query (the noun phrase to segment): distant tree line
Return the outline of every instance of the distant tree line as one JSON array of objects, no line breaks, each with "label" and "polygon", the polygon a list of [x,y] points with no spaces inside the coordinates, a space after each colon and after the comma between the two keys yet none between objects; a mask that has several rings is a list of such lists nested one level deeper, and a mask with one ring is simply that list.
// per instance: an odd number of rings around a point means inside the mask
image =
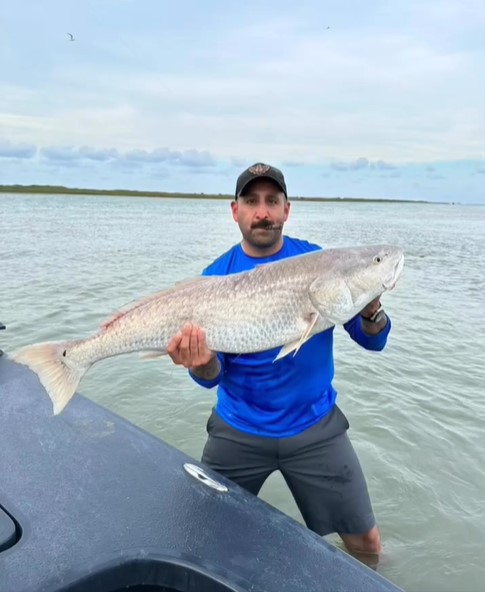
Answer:
[{"label": "distant tree line", "polygon": [[[73,195],[97,195],[120,196],[154,197],[165,198],[187,198],[210,199],[221,199],[228,200],[233,199],[234,195],[224,194],[189,193],[177,192],[163,192],[117,189],[107,190],[84,188],[73,188],[55,185],[23,185],[16,184],[12,185],[0,185],[0,193],[37,194],[43,194],[50,195],[54,194]],[[290,200],[299,201],[312,201],[333,202],[337,201],[356,202],[401,203],[430,203],[425,201],[411,200],[381,199],[346,197],[314,197],[290,196]]]}]

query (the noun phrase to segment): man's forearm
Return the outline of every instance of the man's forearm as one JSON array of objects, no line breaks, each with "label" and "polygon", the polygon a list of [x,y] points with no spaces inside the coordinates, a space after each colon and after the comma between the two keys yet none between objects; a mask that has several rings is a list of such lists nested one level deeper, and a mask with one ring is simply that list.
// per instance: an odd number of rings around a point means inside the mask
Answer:
[{"label": "man's forearm", "polygon": [[214,356],[209,363],[202,366],[192,367],[190,369],[191,374],[196,377],[206,381],[214,380],[219,374],[221,370],[221,366],[217,356]]}]

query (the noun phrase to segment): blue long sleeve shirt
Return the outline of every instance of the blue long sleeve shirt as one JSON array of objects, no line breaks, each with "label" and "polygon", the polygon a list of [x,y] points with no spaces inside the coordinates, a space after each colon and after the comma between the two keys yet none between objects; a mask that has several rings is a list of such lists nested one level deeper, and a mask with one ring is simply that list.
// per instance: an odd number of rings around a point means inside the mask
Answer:
[{"label": "blue long sleeve shirt", "polygon": [[[337,394],[332,385],[334,374],[333,341],[334,327],[314,336],[304,343],[296,355],[289,355],[273,363],[280,347],[259,353],[238,355],[217,353],[221,368],[218,376],[209,382],[190,374],[199,385],[208,388],[217,387],[217,400],[215,409],[219,416],[231,426],[243,432],[264,437],[282,438],[294,436],[320,421],[334,406]],[[320,249],[319,245],[285,236],[282,249],[277,253],[266,258],[252,258],[245,254],[240,244],[234,246],[202,271],[202,275],[226,275],[251,269],[258,265]],[[378,351],[385,347],[391,326],[390,319],[382,332],[377,335],[368,335],[362,331],[358,314],[343,326],[352,339],[366,349]]]}]

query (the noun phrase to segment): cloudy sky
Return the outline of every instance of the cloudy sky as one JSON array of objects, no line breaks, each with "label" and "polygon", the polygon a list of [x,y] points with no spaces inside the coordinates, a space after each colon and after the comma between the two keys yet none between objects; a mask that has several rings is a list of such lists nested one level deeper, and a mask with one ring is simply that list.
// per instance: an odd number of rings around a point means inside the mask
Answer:
[{"label": "cloudy sky", "polygon": [[232,193],[237,174],[245,167],[261,160],[283,168],[291,195],[394,198],[485,203],[485,12],[483,0],[343,0],[336,2],[281,0],[76,0],[5,0],[0,7],[0,184],[59,184],[67,186],[171,191]]}]

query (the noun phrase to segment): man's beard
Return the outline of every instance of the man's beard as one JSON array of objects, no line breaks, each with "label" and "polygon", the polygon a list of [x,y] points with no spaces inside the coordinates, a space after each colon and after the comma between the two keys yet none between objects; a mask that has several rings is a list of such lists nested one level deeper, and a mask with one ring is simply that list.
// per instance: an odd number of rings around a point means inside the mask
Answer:
[{"label": "man's beard", "polygon": [[[268,248],[276,244],[280,240],[283,224],[277,223],[264,222],[262,223],[258,223],[251,227],[250,231],[245,236],[243,235],[246,242],[256,247]],[[256,232],[260,229],[264,230],[266,232]]]}]

